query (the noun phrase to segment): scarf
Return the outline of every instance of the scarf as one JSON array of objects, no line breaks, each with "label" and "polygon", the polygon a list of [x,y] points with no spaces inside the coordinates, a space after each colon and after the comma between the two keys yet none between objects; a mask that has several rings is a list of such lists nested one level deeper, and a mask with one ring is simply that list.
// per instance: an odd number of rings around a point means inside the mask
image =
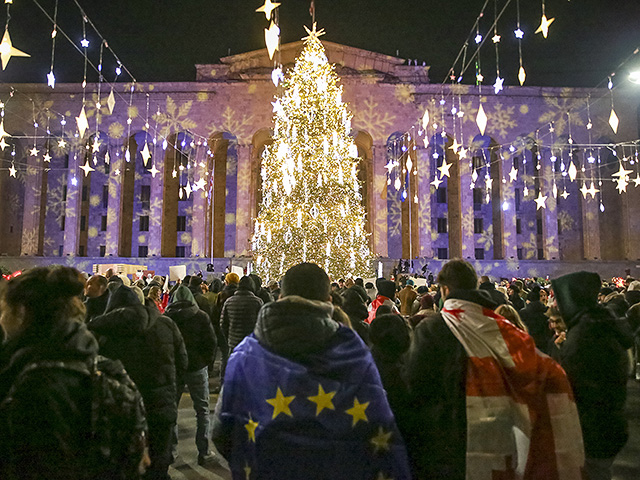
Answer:
[{"label": "scarf", "polygon": [[556,362],[536,349],[533,339],[493,311],[471,302],[457,299],[446,299],[441,313],[448,327],[462,345],[468,355],[466,389],[467,431],[466,476],[468,480],[497,478],[512,479],[579,480],[584,459],[582,435],[575,401],[565,372]]}]

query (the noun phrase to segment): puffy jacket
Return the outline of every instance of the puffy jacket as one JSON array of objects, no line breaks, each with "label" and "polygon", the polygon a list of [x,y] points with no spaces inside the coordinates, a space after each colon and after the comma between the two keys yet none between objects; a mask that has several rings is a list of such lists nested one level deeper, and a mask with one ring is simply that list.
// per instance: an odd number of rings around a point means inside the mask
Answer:
[{"label": "puffy jacket", "polygon": [[188,356],[188,364],[187,371],[191,372],[202,369],[213,362],[216,348],[216,338],[208,315],[198,307],[192,294],[186,287],[180,286],[174,294],[174,301],[166,308],[165,315],[171,318],[177,325],[183,337]]},{"label": "puffy jacket", "polygon": [[147,412],[174,423],[177,419],[176,390],[176,377],[182,375],[187,367],[188,359],[183,338],[177,326],[171,318],[161,315],[155,307],[146,307],[142,305],[133,291],[123,285],[112,294],[105,314],[96,318],[88,324],[89,329],[100,339],[100,353],[107,357],[120,360],[142,394]]},{"label": "puffy jacket", "polygon": [[524,309],[520,310],[519,315],[526,326],[538,349],[548,354],[549,352],[549,341],[552,336],[552,331],[549,329],[548,318],[545,314],[547,308],[541,301],[532,301],[526,305]]},{"label": "puffy jacket", "polygon": [[24,479],[33,480],[45,478],[59,480],[68,479],[89,480],[86,450],[91,430],[91,382],[88,376],[66,369],[35,368],[24,375],[19,375],[29,364],[46,361],[85,361],[89,369],[98,350],[98,344],[84,324],[67,319],[57,323],[50,332],[31,329],[0,347],[0,453],[0,477],[4,480]]},{"label": "puffy jacket", "polygon": [[222,331],[227,341],[229,349],[233,350],[247,335],[251,334],[254,328],[258,317],[258,313],[263,304],[262,300],[254,295],[250,290],[239,289],[235,291],[234,295],[227,299],[222,307],[221,320],[221,325]]}]

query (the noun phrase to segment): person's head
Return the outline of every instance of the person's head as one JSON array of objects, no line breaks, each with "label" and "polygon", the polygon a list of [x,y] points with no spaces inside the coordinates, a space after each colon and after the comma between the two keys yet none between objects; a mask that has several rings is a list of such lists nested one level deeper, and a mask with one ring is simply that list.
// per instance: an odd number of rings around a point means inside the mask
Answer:
[{"label": "person's head", "polygon": [[541,297],[540,293],[541,289],[539,285],[536,284],[535,283],[527,294],[526,300],[529,302],[535,302],[540,301]]},{"label": "person's head", "polygon": [[486,283],[490,283],[490,278],[488,276],[484,275],[480,277],[480,283],[482,284]]},{"label": "person's head", "polygon": [[598,293],[597,300],[599,303],[603,303],[604,299],[614,291],[613,288],[607,286],[603,286],[599,291]]},{"label": "person's head", "polygon": [[57,267],[40,267],[29,270],[9,281],[4,287],[0,301],[0,325],[5,333],[5,341],[14,338],[30,328],[40,329],[44,332],[51,328],[59,321],[65,319],[83,319],[85,312],[85,308],[79,296],[83,293],[84,283],[78,270],[72,268],[55,266]]},{"label": "person's head", "polygon": [[567,331],[567,327],[560,313],[559,309],[555,306],[551,306],[545,314],[547,315],[549,328],[554,331],[556,335],[561,333]]},{"label": "person's head", "polygon": [[339,290],[339,284],[336,282],[332,282],[330,285],[331,290],[332,292],[335,291]]},{"label": "person's head", "polygon": [[203,282],[202,278],[198,276],[192,276],[190,279],[188,284],[189,288],[195,291],[201,291],[200,286]]},{"label": "person's head", "polygon": [[414,280],[410,279],[407,279],[405,285],[405,287],[409,287],[409,288],[413,289],[415,284]]},{"label": "person's head", "polygon": [[347,278],[344,283],[345,288],[350,288],[355,284],[352,278]]},{"label": "person's head", "polygon": [[278,281],[274,280],[270,280],[268,284],[268,288],[271,292],[275,292],[279,288],[279,284]]},{"label": "person's head", "polygon": [[153,286],[149,289],[148,296],[148,297],[154,300],[159,302],[161,298],[161,288],[157,286]]},{"label": "person's head", "polygon": [[223,286],[223,282],[218,278],[213,278],[210,285],[209,290],[210,291],[214,293],[218,293],[222,290]]},{"label": "person's head", "polygon": [[552,286],[557,304],[559,310],[568,327],[573,327],[572,323],[576,317],[580,312],[595,308],[597,304],[598,293],[601,287],[601,280],[598,274],[584,271],[580,271],[562,276],[551,281]]},{"label": "person's head", "polygon": [[361,278],[356,278],[354,282],[356,286],[357,285],[364,287],[364,280]]},{"label": "person's head", "polygon": [[444,300],[453,292],[460,290],[476,290],[478,282],[477,275],[472,265],[468,262],[461,259],[454,259],[445,264],[440,271],[437,278],[437,282],[440,286],[442,296]]},{"label": "person's head", "polygon": [[145,304],[145,297],[143,292],[142,289],[135,285],[134,285],[130,287],[130,288],[134,293],[137,297],[139,301],[141,304]]},{"label": "person's head", "polygon": [[253,273],[252,273],[248,275],[250,276],[253,281],[255,287],[255,291],[258,292],[261,290],[262,286],[262,280],[257,274]]},{"label": "person's head", "polygon": [[504,304],[497,307],[495,311],[498,315],[500,315],[509,321],[521,330],[528,333],[528,329],[522,320],[519,314],[514,307],[510,305]]},{"label": "person's head", "polygon": [[232,272],[225,275],[225,284],[228,285],[236,285],[238,284],[240,279],[239,275],[234,272]]},{"label": "person's head", "polygon": [[86,281],[84,289],[84,294],[86,297],[93,298],[99,297],[103,295],[107,289],[108,282],[107,278],[101,275],[94,275]]},{"label": "person's head", "polygon": [[253,293],[255,290],[255,285],[252,278],[249,276],[244,276],[239,280],[238,285],[238,290],[241,290],[248,291]]},{"label": "person's head", "polygon": [[338,284],[341,289],[345,287],[345,280],[341,278],[341,279],[338,280]]},{"label": "person's head", "polygon": [[421,310],[434,310],[434,298],[429,294],[424,294],[420,299],[420,304]]},{"label": "person's head", "polygon": [[542,289],[539,291],[540,301],[542,304],[547,305],[549,295],[546,289]]},{"label": "person's head", "polygon": [[394,357],[399,357],[406,352],[409,348],[411,340],[411,330],[409,326],[402,316],[392,313],[390,314],[378,315],[372,320],[369,331],[372,348],[380,351]]},{"label": "person's head", "polygon": [[153,276],[152,282],[157,284],[159,285],[163,285],[164,283],[164,282],[162,277],[158,275],[154,275],[156,276]]},{"label": "person's head", "polygon": [[376,311],[375,317],[378,317],[383,315],[390,314],[393,312],[393,308],[389,305],[383,304],[384,305],[380,305]]},{"label": "person's head", "polygon": [[186,275],[182,280],[182,284],[188,287],[189,285],[190,287],[190,282],[192,277],[191,275]]},{"label": "person's head", "polygon": [[144,281],[145,280],[140,279],[135,282],[134,283],[135,286],[141,289],[143,289],[147,286],[146,285]]},{"label": "person's head", "polygon": [[281,282],[281,298],[293,295],[299,296],[310,300],[329,301],[330,291],[331,291],[329,278],[324,270],[317,265],[312,263],[301,263],[290,268],[285,274]]},{"label": "person's head", "polygon": [[392,300],[395,298],[396,286],[394,282],[389,280],[383,280],[378,283],[378,294],[384,297],[386,297]]}]

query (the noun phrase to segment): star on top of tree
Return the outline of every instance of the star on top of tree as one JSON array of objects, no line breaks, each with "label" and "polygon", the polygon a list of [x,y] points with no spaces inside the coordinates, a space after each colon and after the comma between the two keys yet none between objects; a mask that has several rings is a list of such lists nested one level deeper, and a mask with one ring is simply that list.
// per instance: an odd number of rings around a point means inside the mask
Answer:
[{"label": "star on top of tree", "polygon": [[317,38],[323,35],[325,35],[326,32],[325,32],[324,28],[318,31],[317,28],[317,22],[314,22],[313,25],[312,30],[309,30],[309,28],[305,26],[304,27],[306,31],[309,35],[307,37],[303,37],[302,40],[307,40],[313,38]]}]

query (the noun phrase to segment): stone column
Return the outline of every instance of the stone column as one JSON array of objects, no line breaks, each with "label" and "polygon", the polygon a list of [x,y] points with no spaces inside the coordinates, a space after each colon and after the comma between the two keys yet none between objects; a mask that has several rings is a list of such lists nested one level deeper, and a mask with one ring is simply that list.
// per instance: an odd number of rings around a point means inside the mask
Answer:
[{"label": "stone column", "polygon": [[[499,207],[501,211],[502,235],[502,259],[506,260],[513,259],[517,259],[517,250],[518,246],[516,224],[515,185],[508,181],[504,184],[500,179],[501,189],[500,203]],[[498,258],[496,255],[494,245],[494,257]]]},{"label": "stone column", "polygon": [[632,213],[634,206],[640,205],[640,192],[638,192],[634,185],[630,184],[627,188],[626,193],[622,193],[621,204],[622,202],[622,223],[624,246],[624,259],[634,261],[640,259],[640,215]]},{"label": "stone column", "polygon": [[373,179],[372,208],[373,250],[373,255],[384,257],[388,256],[387,230],[387,183],[385,166],[387,161],[386,154],[386,146],[382,145],[373,145]]},{"label": "stone column", "polygon": [[107,212],[106,252],[106,256],[118,257],[118,243],[121,220],[120,216],[121,204],[122,176],[122,156],[119,154],[120,148],[108,148],[110,159],[110,172],[108,177],[109,185],[109,194]]},{"label": "stone column", "polygon": [[586,260],[601,260],[600,241],[599,206],[596,199],[587,194],[586,198],[579,193],[580,197],[580,206],[582,217],[582,230],[583,258]]},{"label": "stone column", "polygon": [[44,224],[46,209],[46,198],[47,186],[46,178],[47,176],[40,164],[41,160],[38,156],[27,156],[27,173],[25,181],[25,192],[22,239],[21,250],[21,255],[43,255]]},{"label": "stone column", "polygon": [[76,150],[69,151],[69,164],[67,180],[67,198],[65,210],[65,223],[63,247],[63,252],[65,255],[74,256],[78,254],[80,222],[81,192],[83,182],[82,179],[84,172],[79,168],[82,157]]},{"label": "stone column", "polygon": [[553,194],[553,172],[551,166],[543,166],[543,176],[540,182],[541,190],[543,196],[547,196],[546,207],[542,212],[543,236],[542,236],[544,256],[545,260],[556,260],[560,258],[559,250],[558,227],[558,216],[557,201]]},{"label": "stone column", "polygon": [[237,156],[238,160],[237,167],[237,192],[236,215],[236,255],[248,255],[251,249],[251,238],[253,230],[252,228],[251,207],[252,195],[250,195],[251,171],[251,159],[252,145],[238,145],[237,150]]},{"label": "stone column", "polygon": [[148,256],[161,256],[162,232],[163,197],[165,161],[164,160],[164,151],[158,146],[154,146],[152,159],[150,160],[157,171],[151,180],[150,197],[150,211],[148,245],[149,249]]},{"label": "stone column", "polygon": [[431,179],[430,156],[427,148],[418,148],[417,152],[418,190],[418,204],[419,212],[418,216],[419,222],[419,251],[415,254],[421,257],[433,258],[433,252],[431,232],[431,200],[430,183]]},{"label": "stone column", "polygon": [[[209,180],[209,176],[205,175],[207,169],[198,166],[194,178],[194,183],[199,182],[204,183],[204,187],[192,193],[193,202],[192,211],[192,243],[191,248],[192,256],[198,256],[202,257],[206,255],[205,249],[206,243],[206,204],[207,200],[205,194],[208,188]],[[204,160],[206,163],[206,156]]]},{"label": "stone column", "polygon": [[472,180],[472,170],[469,159],[461,159],[448,148],[451,143],[450,138],[444,148],[446,163],[451,163],[450,176],[447,180],[449,235],[449,258],[461,258],[473,260],[475,256],[474,221],[473,198],[473,192],[470,187]]}]

